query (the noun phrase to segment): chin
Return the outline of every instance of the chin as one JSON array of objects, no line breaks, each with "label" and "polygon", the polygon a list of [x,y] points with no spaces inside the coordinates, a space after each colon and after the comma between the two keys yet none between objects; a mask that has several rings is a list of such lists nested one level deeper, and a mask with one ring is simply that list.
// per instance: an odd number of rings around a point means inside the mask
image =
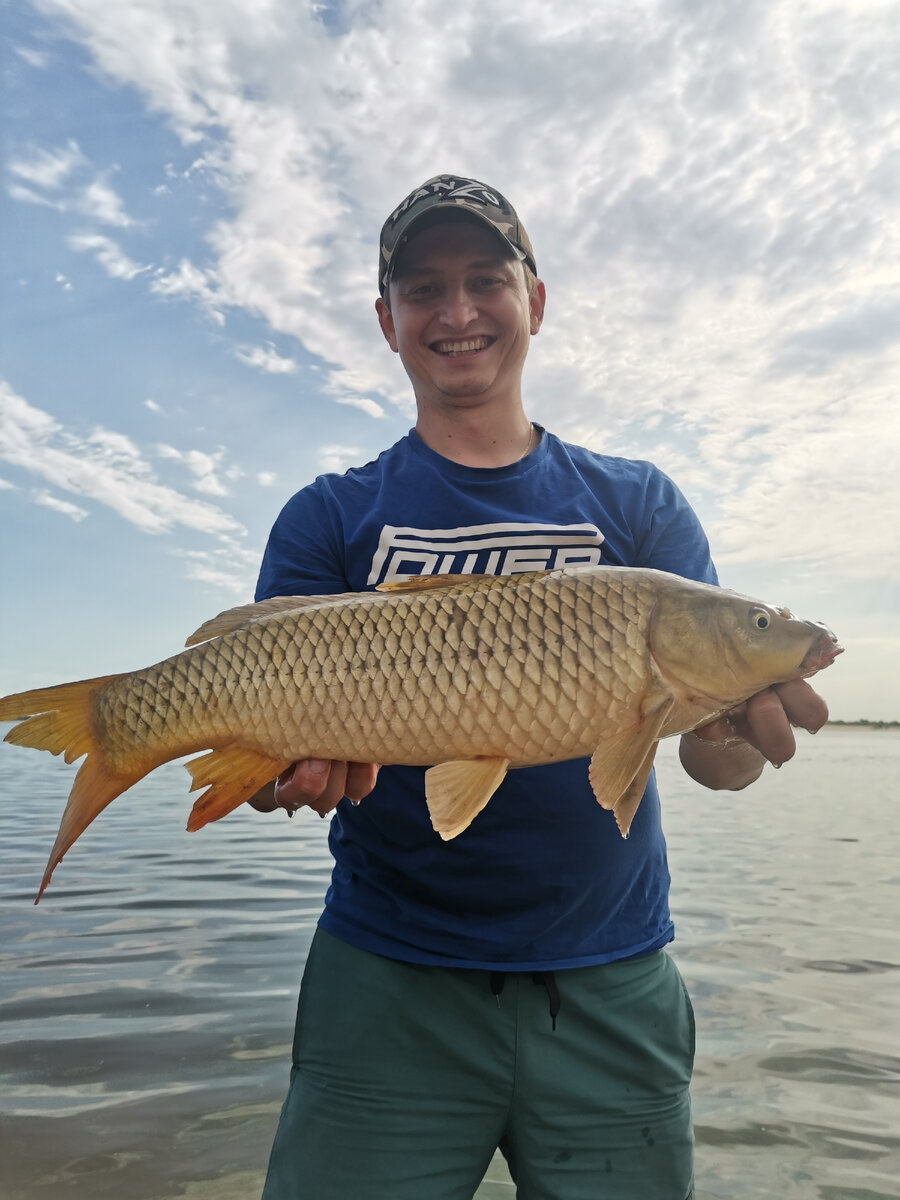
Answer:
[{"label": "chin", "polygon": [[477,398],[483,396],[492,386],[493,380],[481,378],[482,379],[455,379],[436,381],[436,390],[444,396],[456,398],[464,398],[468,397]]}]

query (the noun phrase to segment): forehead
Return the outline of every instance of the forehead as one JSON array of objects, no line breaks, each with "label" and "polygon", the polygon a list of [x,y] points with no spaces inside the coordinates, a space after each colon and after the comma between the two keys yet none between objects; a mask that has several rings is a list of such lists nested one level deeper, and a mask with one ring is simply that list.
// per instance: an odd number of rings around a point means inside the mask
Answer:
[{"label": "forehead", "polygon": [[446,269],[450,266],[467,266],[476,263],[500,263],[515,260],[515,254],[501,236],[475,220],[437,222],[414,234],[400,252],[394,271],[394,277],[417,271]]}]

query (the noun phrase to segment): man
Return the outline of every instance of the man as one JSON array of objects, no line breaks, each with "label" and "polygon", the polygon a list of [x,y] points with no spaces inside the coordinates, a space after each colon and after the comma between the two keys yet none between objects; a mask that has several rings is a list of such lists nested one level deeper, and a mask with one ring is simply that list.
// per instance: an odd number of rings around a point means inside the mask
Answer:
[{"label": "man", "polygon": [[[469,828],[447,844],[429,826],[421,769],[309,761],[297,765],[253,802],[260,808],[335,810],[330,833],[335,872],[301,985],[291,1082],[273,1147],[263,1200],[471,1200],[497,1145],[504,1151],[521,1200],[683,1200],[693,1194],[689,1090],[694,1022],[683,984],[663,946],[674,936],[667,906],[668,876],[655,782],[651,779],[626,842],[592,796],[585,761],[513,771]],[[439,175],[408,196],[381,230],[377,314],[386,342],[400,357],[416,396],[415,430],[372,463],[339,476],[323,476],[290,500],[271,531],[256,597],[355,591],[410,573],[502,573],[579,563],[653,567],[715,583],[706,537],[682,495],[653,465],[602,456],[564,443],[527,419],[520,382],[530,340],[541,329],[546,299],[527,234],[504,196],[477,181]],[[681,760],[691,776],[710,787],[740,788],[793,754],[792,722],[816,730],[828,716],[822,701],[802,682],[762,693],[728,717],[682,739]]]}]

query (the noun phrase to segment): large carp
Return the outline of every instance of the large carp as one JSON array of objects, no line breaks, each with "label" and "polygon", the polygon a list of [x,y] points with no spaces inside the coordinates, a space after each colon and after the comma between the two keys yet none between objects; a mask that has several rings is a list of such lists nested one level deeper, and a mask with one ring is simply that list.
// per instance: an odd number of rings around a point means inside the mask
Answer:
[{"label": "large carp", "polygon": [[67,763],[87,755],[76,776],[37,899],[63,855],[104,806],[160,764],[198,749],[211,751],[185,764],[201,794],[188,818],[189,831],[224,816],[295,761],[307,757],[426,766],[425,795],[434,828],[445,840],[460,834],[486,804],[509,768],[590,756],[590,783],[600,805],[611,810],[626,836],[649,775],[658,739],[700,726],[770,684],[810,675],[833,661],[842,650],[827,627],[733,592],[645,568],[590,567],[504,576],[426,576],[391,584],[376,592],[314,597],[283,597],[231,610],[202,625],[181,653],[146,669],[30,691],[0,699],[0,720],[25,719],[5,736],[8,742],[64,754]]}]

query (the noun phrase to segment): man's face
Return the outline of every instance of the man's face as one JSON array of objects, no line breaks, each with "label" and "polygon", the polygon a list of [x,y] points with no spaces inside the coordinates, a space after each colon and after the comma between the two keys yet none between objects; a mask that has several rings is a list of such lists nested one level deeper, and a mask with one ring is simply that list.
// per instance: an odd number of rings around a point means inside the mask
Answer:
[{"label": "man's face", "polygon": [[391,348],[399,353],[419,402],[471,406],[497,399],[520,399],[520,378],[531,335],[540,329],[544,305],[544,288],[539,281],[528,294],[521,264],[505,247],[499,236],[473,222],[450,222],[431,226],[413,238],[402,253],[389,288],[390,310],[381,299],[376,305],[382,330]]}]

